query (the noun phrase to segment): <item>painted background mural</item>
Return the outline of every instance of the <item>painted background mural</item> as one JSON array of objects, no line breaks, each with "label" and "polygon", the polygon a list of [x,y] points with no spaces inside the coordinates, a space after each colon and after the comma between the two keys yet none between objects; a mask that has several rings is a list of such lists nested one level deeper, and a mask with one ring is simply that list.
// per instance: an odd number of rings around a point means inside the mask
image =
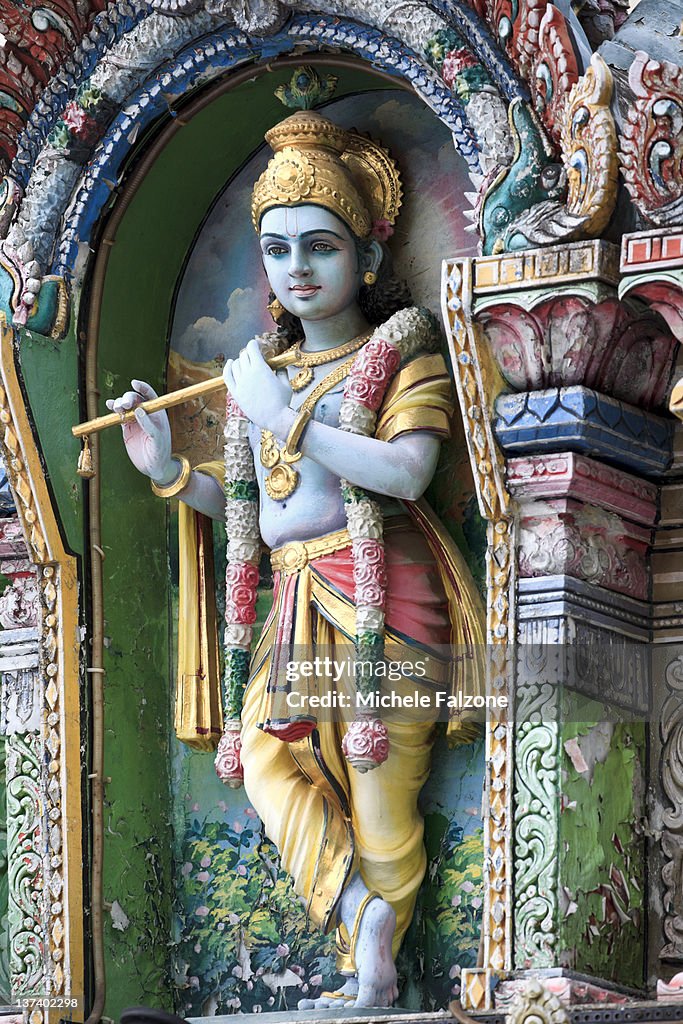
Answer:
[{"label": "painted background mural", "polygon": [[[215,775],[212,759],[175,743],[173,780],[176,877],[175,983],[179,1010],[185,1015],[282,1010],[335,985],[333,940],[307,928],[304,913],[244,792],[227,789]],[[483,741],[451,751],[441,737],[435,747],[433,771],[422,797],[429,865],[412,925],[399,958],[402,1006],[429,1009],[443,1008],[458,990],[460,969],[476,965],[482,905],[482,815]],[[268,158],[265,146],[242,168],[216,200],[196,238],[178,288],[170,335],[169,390],[216,375],[227,356],[232,356],[255,334],[274,327],[266,310],[268,291],[249,214],[250,191]],[[469,186],[463,162],[455,151],[450,134],[418,99],[402,90],[386,89],[346,97],[326,106],[333,120],[379,137],[398,159],[404,178],[404,206],[391,245],[397,272],[409,282],[415,302],[439,311],[441,256],[474,253],[456,198]],[[484,540],[464,445],[456,422],[453,438],[442,451],[441,467],[429,496],[482,580]],[[222,447],[222,401],[174,409],[174,448],[195,462],[214,457]],[[222,530],[216,529],[217,580],[222,576]],[[269,594],[263,593],[262,614],[270,604]]]}]

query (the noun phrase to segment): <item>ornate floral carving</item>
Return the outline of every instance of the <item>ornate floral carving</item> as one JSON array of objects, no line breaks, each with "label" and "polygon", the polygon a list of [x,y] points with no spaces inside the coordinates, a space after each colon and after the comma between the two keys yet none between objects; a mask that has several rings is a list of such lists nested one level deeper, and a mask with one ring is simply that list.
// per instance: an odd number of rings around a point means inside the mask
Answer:
[{"label": "ornate floral carving", "polygon": [[519,698],[516,706],[517,740],[515,750],[515,872],[516,910],[514,918],[514,951],[516,968],[553,966],[557,934],[559,802],[557,792],[560,766],[558,690],[556,683],[561,676],[560,657],[562,646],[548,634],[548,624],[543,622],[527,622],[520,638],[517,681]]},{"label": "ornate floral carving", "polygon": [[480,316],[501,372],[514,388],[529,391],[558,386],[583,385],[646,409],[658,408],[665,400],[676,349],[676,340],[658,315],[637,305],[629,305],[612,298],[596,303],[580,295],[564,294],[541,303],[531,310],[524,309],[524,298],[507,300],[499,305],[487,307]]},{"label": "ornate floral carving", "polygon": [[[482,330],[472,319],[473,260],[444,264],[442,292],[443,313],[448,327],[449,348],[481,513],[487,520],[487,640],[489,647],[488,685],[494,693],[509,693],[512,681],[509,641],[514,633],[515,541],[510,510],[510,499],[505,483],[503,459],[493,437],[490,409],[501,383]],[[485,819],[484,845],[486,888],[483,924],[484,948],[484,968],[463,971],[461,998],[465,1007],[479,1009],[491,1006],[490,982],[492,973],[510,969],[512,953],[509,938],[511,923],[511,732],[505,712],[501,710],[498,719],[487,723],[485,789],[489,812]]]},{"label": "ornate floral carving", "polygon": [[506,249],[519,249],[600,234],[608,224],[616,201],[618,168],[616,128],[610,109],[613,86],[611,72],[602,58],[594,53],[589,68],[569,93],[564,107],[560,137],[563,162],[568,181],[568,196],[565,204],[555,200],[542,202],[528,209],[508,227],[504,240]]},{"label": "ornate floral carving", "polygon": [[508,1019],[509,1024],[569,1024],[570,1017],[568,1011],[561,1001],[546,988],[540,981],[533,979],[527,983],[525,987],[514,1000],[510,1008]]},{"label": "ornate floral carving", "polygon": [[636,99],[628,108],[621,141],[621,167],[626,185],[635,203],[644,216],[658,226],[677,225],[683,218],[683,69],[665,61],[652,60],[642,51],[638,51],[629,70],[629,83]]},{"label": "ornate floral carving", "polygon": [[43,758],[42,746],[37,732],[24,735],[11,735],[7,741],[7,807],[8,815],[9,916],[10,932],[12,989],[15,996],[47,992],[43,953],[46,931],[44,892],[43,853],[45,842],[45,822],[40,813],[42,784],[41,765]]},{"label": "ornate floral carving", "polygon": [[568,26],[564,16],[558,8],[544,0],[487,0],[487,19],[522,77],[530,87],[533,105],[555,143],[559,144],[563,105],[570,90],[578,79],[578,68]]},{"label": "ornate floral carving", "polygon": [[39,596],[36,581],[32,576],[17,576],[10,587],[7,587],[0,597],[0,624],[4,629],[19,628],[37,625],[39,613]]},{"label": "ornate floral carving", "polygon": [[538,510],[532,503],[522,517],[520,532],[519,573],[524,578],[557,575],[567,575],[623,593],[640,600],[647,599],[649,579],[645,559],[649,537],[648,531],[624,522],[619,516],[591,506],[582,506],[575,501],[545,501]]},{"label": "ornate floral carving", "polygon": [[663,828],[661,844],[666,863],[662,871],[662,879],[665,888],[663,900],[664,910],[664,932],[668,942],[660,951],[660,959],[682,961],[683,957],[683,656],[680,655],[667,666],[665,678],[669,694],[662,708],[660,729],[663,745],[660,763],[662,786],[670,804],[662,819]]}]

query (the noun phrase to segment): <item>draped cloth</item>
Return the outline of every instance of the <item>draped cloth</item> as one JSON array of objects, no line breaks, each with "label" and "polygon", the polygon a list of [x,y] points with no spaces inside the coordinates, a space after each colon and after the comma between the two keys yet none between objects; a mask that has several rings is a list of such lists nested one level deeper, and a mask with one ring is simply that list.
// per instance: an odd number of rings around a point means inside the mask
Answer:
[{"label": "draped cloth", "polygon": [[[400,713],[385,717],[390,739],[390,759],[375,770],[362,775],[347,766],[340,743],[356,708],[352,699],[350,712],[313,716],[288,710],[288,743],[262,728],[283,718],[283,696],[288,690],[282,653],[293,648],[297,661],[314,659],[318,651],[340,664],[348,659],[355,631],[351,546],[336,538],[333,551],[325,551],[325,537],[311,541],[312,556],[303,567],[292,573],[275,572],[273,605],[254,651],[242,715],[242,755],[246,791],[315,925],[327,930],[337,925],[338,904],[345,885],[355,870],[394,907],[397,917],[395,953],[409,924],[426,863],[418,795],[428,775],[434,734],[434,719],[419,720]],[[460,552],[425,501],[403,504],[403,512],[385,519],[385,558],[387,571],[386,636],[388,648],[409,662],[427,656],[430,668],[425,686],[446,683],[472,693],[485,693],[484,622],[481,600]],[[395,376],[378,417],[376,436],[387,441],[420,428],[445,438],[452,413],[450,383],[441,355],[415,358]],[[202,679],[213,666],[200,660],[212,644],[196,632],[207,631],[216,617],[200,608],[213,596],[200,586],[203,571],[182,566],[198,557],[197,514],[185,507],[180,524],[181,597],[180,602],[178,695],[192,688],[181,684],[181,675]],[[453,742],[471,742],[481,729],[464,715],[450,720],[447,733]],[[337,940],[339,969],[353,970],[348,955],[348,936],[340,924]],[[355,696],[352,663],[336,683],[336,691]],[[415,691],[415,678],[403,677],[392,685],[395,690]],[[437,653],[450,643],[458,657],[446,660]],[[220,462],[196,468],[220,477]],[[298,733],[296,720],[306,720]],[[322,555],[314,556],[320,540]]]}]

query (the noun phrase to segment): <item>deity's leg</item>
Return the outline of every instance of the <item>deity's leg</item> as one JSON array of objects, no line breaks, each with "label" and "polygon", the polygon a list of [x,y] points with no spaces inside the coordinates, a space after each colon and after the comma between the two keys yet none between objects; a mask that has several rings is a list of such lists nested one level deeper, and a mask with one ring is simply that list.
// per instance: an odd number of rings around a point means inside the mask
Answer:
[{"label": "deity's leg", "polygon": [[256,721],[267,668],[263,668],[247,688],[242,715],[242,755],[245,789],[264,826],[265,831],[279,851],[282,866],[292,877],[295,890],[305,903],[308,916],[315,925],[327,931],[333,924],[338,902],[355,862],[354,842],[343,788],[335,778],[332,769],[343,772],[342,752],[331,750],[323,756],[317,736],[288,744],[258,729]]}]

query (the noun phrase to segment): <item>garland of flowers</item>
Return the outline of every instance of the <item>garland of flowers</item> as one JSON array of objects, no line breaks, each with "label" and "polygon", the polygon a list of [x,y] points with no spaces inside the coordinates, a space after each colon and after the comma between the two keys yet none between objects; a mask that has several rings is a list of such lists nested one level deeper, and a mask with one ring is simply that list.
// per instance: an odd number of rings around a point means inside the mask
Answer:
[{"label": "garland of flowers", "polygon": [[[258,519],[258,490],[253,454],[248,439],[248,420],[228,395],[225,434],[227,556],[224,703],[224,732],[218,747],[215,764],[218,775],[230,785],[239,786],[243,779],[240,738],[242,698],[249,674],[249,664],[259,578],[258,565],[261,547]],[[341,486],[352,549],[356,619],[356,687],[365,698],[376,689],[376,665],[384,659],[386,589],[387,585],[381,508],[366,491],[342,479]],[[435,320],[428,311],[416,308],[402,309],[377,329],[355,358],[347,378],[340,413],[340,429],[365,436],[374,436],[377,415],[388,387],[401,364],[411,359],[417,352],[434,350],[438,337]],[[387,728],[376,713],[357,714],[342,742],[343,751],[350,764],[363,773],[387,760],[389,747]],[[268,334],[261,339],[263,348],[270,354],[283,347],[283,335]]]},{"label": "garland of flowers", "polygon": [[224,730],[216,752],[215,765],[218,776],[233,787],[241,786],[243,779],[241,760],[241,724],[242,696],[248,680],[253,630],[255,619],[261,545],[258,517],[258,489],[253,455],[248,438],[249,421],[228,394],[225,429],[225,487],[227,547],[225,627],[225,665],[223,685],[223,706]]}]

